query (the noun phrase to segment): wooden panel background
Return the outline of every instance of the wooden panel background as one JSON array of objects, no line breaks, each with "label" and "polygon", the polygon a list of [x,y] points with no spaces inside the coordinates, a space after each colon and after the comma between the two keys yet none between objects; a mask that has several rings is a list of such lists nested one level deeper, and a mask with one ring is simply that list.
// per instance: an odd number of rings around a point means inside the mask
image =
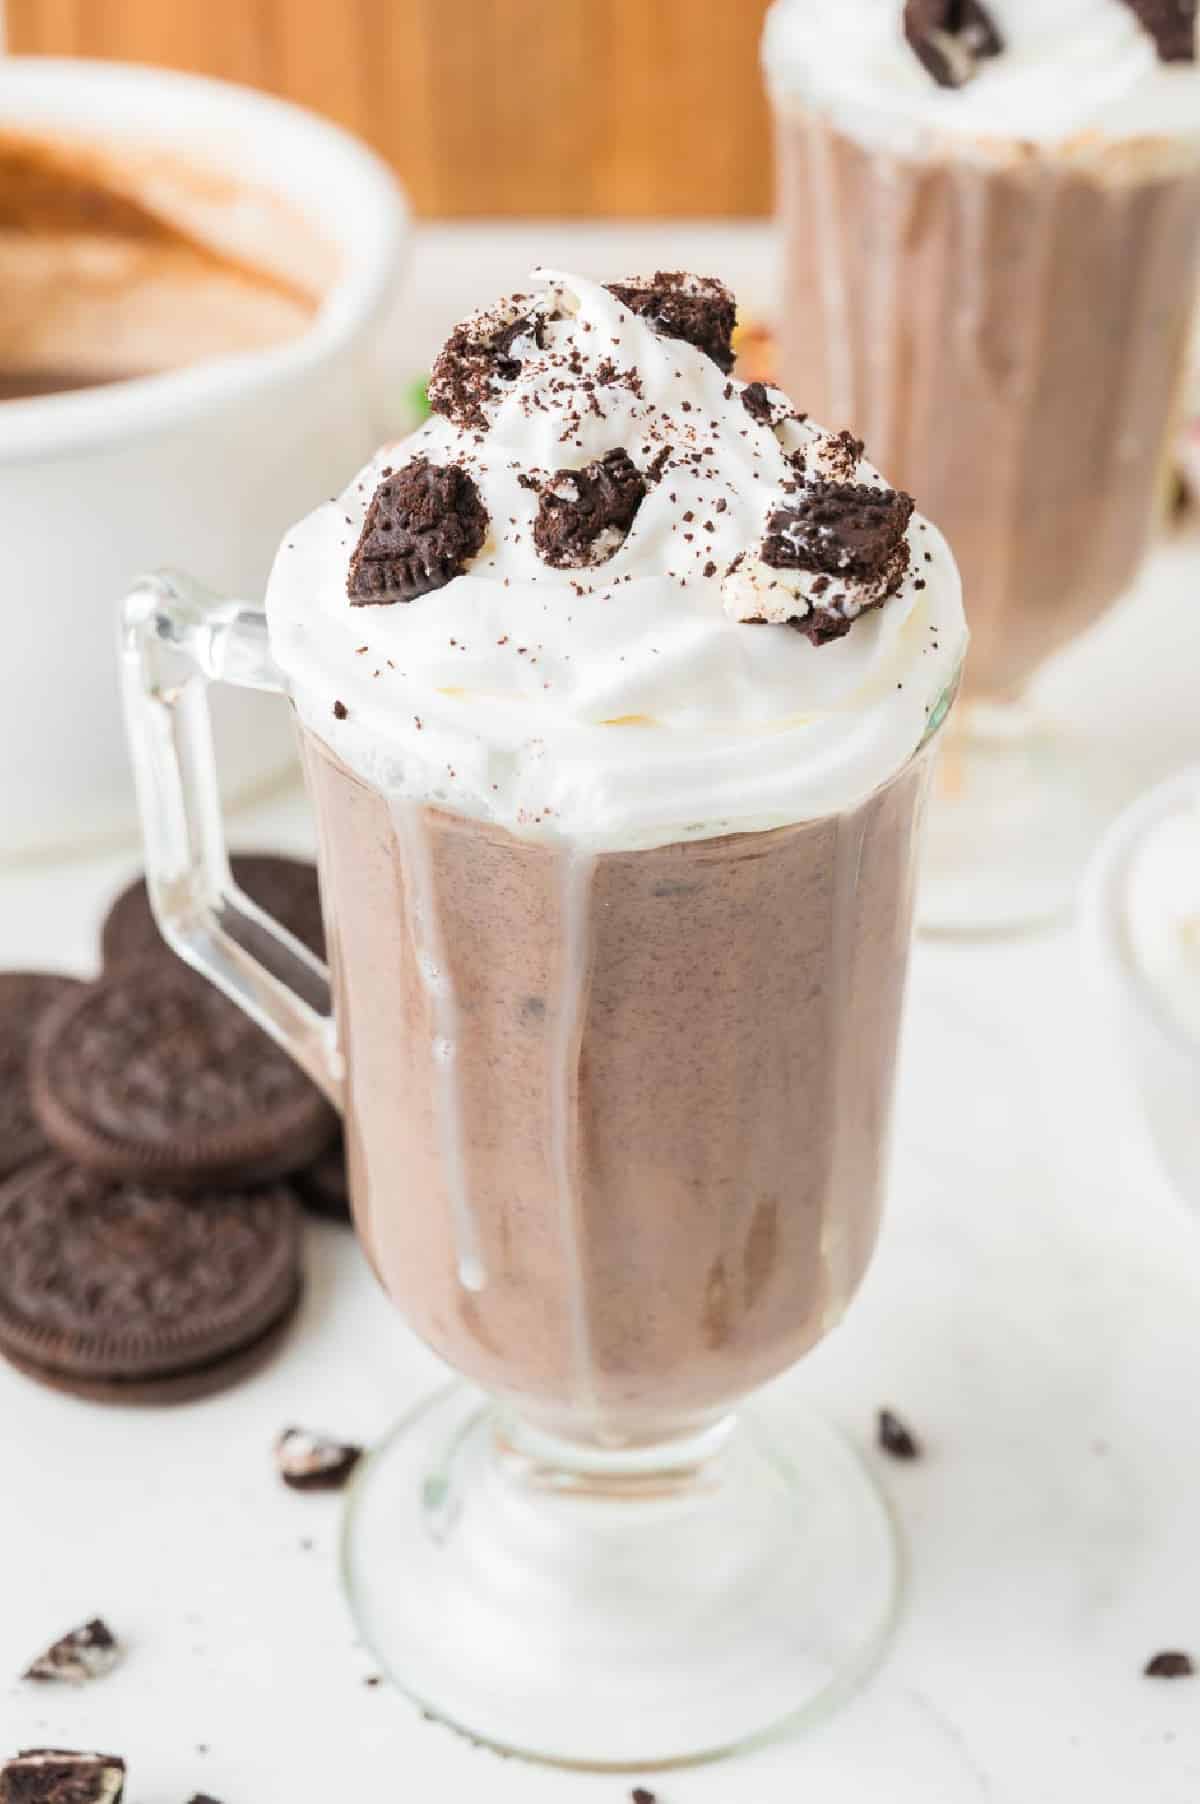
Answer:
[{"label": "wooden panel background", "polygon": [[362,134],[395,164],[419,212],[428,216],[693,216],[755,214],[768,209],[771,188],[769,135],[758,65],[758,41],[767,0],[7,0],[8,39],[11,50],[130,59],[184,68],[260,86],[315,108]]}]

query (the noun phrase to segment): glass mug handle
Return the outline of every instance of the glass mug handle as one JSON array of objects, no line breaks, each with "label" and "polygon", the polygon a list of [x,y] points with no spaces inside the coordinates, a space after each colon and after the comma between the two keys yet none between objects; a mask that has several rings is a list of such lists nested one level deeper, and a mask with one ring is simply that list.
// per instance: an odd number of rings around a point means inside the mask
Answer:
[{"label": "glass mug handle", "polygon": [[124,707],[144,840],[148,896],[161,932],[176,953],[226,994],[283,1047],[340,1111],[343,1105],[344,1071],[333,1019],[328,968],[239,889],[231,876],[218,789],[208,698],[212,682],[277,694],[286,693],[284,681],[270,654],[263,607],[218,595],[177,572],[160,572],[141,580],[120,606],[120,660]]}]

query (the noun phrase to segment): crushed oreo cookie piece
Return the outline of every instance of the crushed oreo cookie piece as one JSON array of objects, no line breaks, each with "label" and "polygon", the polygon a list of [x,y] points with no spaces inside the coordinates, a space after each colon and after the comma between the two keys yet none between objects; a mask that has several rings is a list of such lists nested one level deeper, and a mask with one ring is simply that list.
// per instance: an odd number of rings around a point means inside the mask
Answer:
[{"label": "crushed oreo cookie piece", "polygon": [[631,1790],[631,1804],[657,1804],[656,1794],[644,1787],[636,1786]]},{"label": "crushed oreo cookie piece", "polygon": [[674,446],[664,445],[658,451],[645,473],[645,479],[648,485],[656,485],[662,478],[674,455]]},{"label": "crushed oreo cookie piece", "polygon": [[358,1445],[340,1442],[296,1427],[289,1427],[280,1434],[275,1445],[276,1468],[284,1483],[297,1490],[339,1489],[346,1483],[362,1455],[363,1449]]},{"label": "crushed oreo cookie piece", "polygon": [[0,1764],[0,1804],[122,1804],[126,1768],[124,1761],[115,1755],[61,1749],[27,1749]]},{"label": "crushed oreo cookie piece", "polygon": [[1162,62],[1196,61],[1200,51],[1200,30],[1197,0],[1125,0],[1153,40],[1159,57]]},{"label": "crushed oreo cookie piece", "polygon": [[95,1618],[60,1638],[34,1659],[22,1675],[26,1679],[41,1682],[62,1682],[82,1684],[107,1675],[120,1661],[122,1650],[116,1638],[103,1620]]},{"label": "crushed oreo cookie piece", "polygon": [[652,278],[635,278],[606,285],[608,291],[625,306],[644,319],[658,335],[687,342],[708,356],[726,375],[732,370],[735,356],[732,341],[736,320],[736,301],[727,287],[718,278],[694,276],[686,272],[658,272]]},{"label": "crushed oreo cookie piece", "polygon": [[625,541],[646,492],[646,480],[623,449],[615,449],[580,469],[555,471],[542,489],[533,531],[535,547],[545,562],[556,568],[577,568],[600,564],[612,557]]},{"label": "crushed oreo cookie piece", "polygon": [[768,517],[762,552],[763,563],[776,569],[808,569],[872,585],[884,585],[890,594],[908,565],[907,528],[915,506],[912,497],[901,491],[866,484],[819,481],[808,484],[789,504],[776,510]]},{"label": "crushed oreo cookie piece", "polygon": [[994,21],[981,0],[906,0],[904,11],[904,28],[906,39],[925,68],[941,87],[961,88],[975,76],[979,60],[1000,54],[1004,49],[1004,41]]},{"label": "crushed oreo cookie piece", "polygon": [[353,606],[409,602],[450,582],[481,549],[488,531],[488,516],[473,478],[458,464],[434,465],[419,455],[403,468],[382,478],[372,498],[348,572],[347,592]]},{"label": "crushed oreo cookie piece", "polygon": [[810,479],[822,478],[839,483],[853,483],[865,450],[864,442],[846,429],[837,433],[823,433],[795,456],[803,458],[805,470]]},{"label": "crushed oreo cookie piece", "polygon": [[773,424],[773,410],[765,384],[759,380],[746,385],[741,394],[741,399],[746,412],[757,422],[770,428]]},{"label": "crushed oreo cookie piece", "polygon": [[1180,1651],[1163,1651],[1152,1657],[1146,1664],[1143,1670],[1144,1676],[1171,1679],[1195,1676],[1195,1665],[1192,1659],[1187,1653]]},{"label": "crushed oreo cookie piece", "polygon": [[893,1458],[904,1461],[913,1461],[920,1458],[923,1450],[920,1442],[908,1426],[890,1409],[884,1408],[879,1410],[877,1420],[877,1436],[879,1447]]},{"label": "crushed oreo cookie piece", "polygon": [[543,308],[524,308],[527,297],[521,295],[472,316],[457,326],[435,361],[427,390],[430,408],[463,428],[484,432],[489,424],[487,409],[503,391],[503,385],[516,381],[525,359],[544,346],[548,315]]}]

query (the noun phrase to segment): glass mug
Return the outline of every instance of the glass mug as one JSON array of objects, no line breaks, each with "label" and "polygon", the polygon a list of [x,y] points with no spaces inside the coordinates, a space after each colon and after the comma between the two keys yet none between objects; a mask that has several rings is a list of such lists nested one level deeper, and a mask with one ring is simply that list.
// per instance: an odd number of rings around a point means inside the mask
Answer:
[{"label": "glass mug", "polygon": [[354,1220],[374,1269],[412,1328],[466,1379],[418,1406],[362,1465],[347,1499],[343,1574],[361,1633],[393,1680],[434,1714],[504,1749],[569,1764],[621,1768],[718,1755],[781,1723],[828,1708],[880,1651],[896,1601],[896,1552],[888,1512],[857,1456],[785,1387],[741,1403],[791,1366],[839,1321],[870,1260],[879,1221],[899,1018],[907,968],[918,830],[942,699],[921,748],[887,783],[845,814],[623,853],[520,840],[492,824],[380,794],[302,727],[331,965],[330,972],[233,886],[223,841],[206,704],[210,682],[280,692],[262,609],[216,597],[175,575],[146,579],[123,604],[122,669],[152,903],[169,943],[275,1037],[344,1113]]}]

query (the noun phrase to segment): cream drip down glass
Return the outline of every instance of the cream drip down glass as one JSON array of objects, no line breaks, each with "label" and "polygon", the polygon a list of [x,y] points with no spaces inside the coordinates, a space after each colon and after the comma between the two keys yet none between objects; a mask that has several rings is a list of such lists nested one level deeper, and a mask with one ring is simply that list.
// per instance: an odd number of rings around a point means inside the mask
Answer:
[{"label": "cream drip down glass", "polygon": [[[435,418],[287,536],[262,610],[205,595],[181,577],[148,580],[124,604],[123,657],[154,904],[170,942],[280,1039],[344,1110],[356,1226],[375,1271],[413,1329],[466,1379],[415,1409],[367,1463],[348,1500],[344,1570],[359,1629],[393,1679],[429,1709],[494,1744],[547,1760],[617,1767],[708,1756],[832,1699],[879,1649],[895,1602],[895,1553],[887,1512],[854,1455],[786,1389],[741,1406],[835,1326],[864,1275],[878,1227],[920,816],[933,738],[955,692],[965,639],[956,569],[942,538],[860,458],[861,447],[809,425],[778,392],[728,375],[732,300],[716,282],[664,276],[612,288],[546,273],[540,288],[464,323],[434,372]],[[330,973],[231,887],[212,789],[203,697],[212,680],[282,690],[293,701],[316,818]]]},{"label": "cream drip down glass", "polygon": [[[1194,0],[1156,6],[1131,0],[987,0],[984,9],[900,0],[775,0],[764,39],[764,63],[776,113],[780,213],[786,245],[780,357],[783,382],[823,420],[861,432],[892,479],[911,489],[949,537],[962,571],[972,638],[971,661],[934,808],[922,916],[932,926],[987,929],[1055,913],[1070,896],[1095,827],[1086,769],[1075,769],[1069,745],[1040,727],[1025,698],[1027,682],[1049,658],[1096,622],[1134,583],[1166,486],[1200,263],[1200,84]],[[1159,43],[1138,15],[1158,20]]]}]

